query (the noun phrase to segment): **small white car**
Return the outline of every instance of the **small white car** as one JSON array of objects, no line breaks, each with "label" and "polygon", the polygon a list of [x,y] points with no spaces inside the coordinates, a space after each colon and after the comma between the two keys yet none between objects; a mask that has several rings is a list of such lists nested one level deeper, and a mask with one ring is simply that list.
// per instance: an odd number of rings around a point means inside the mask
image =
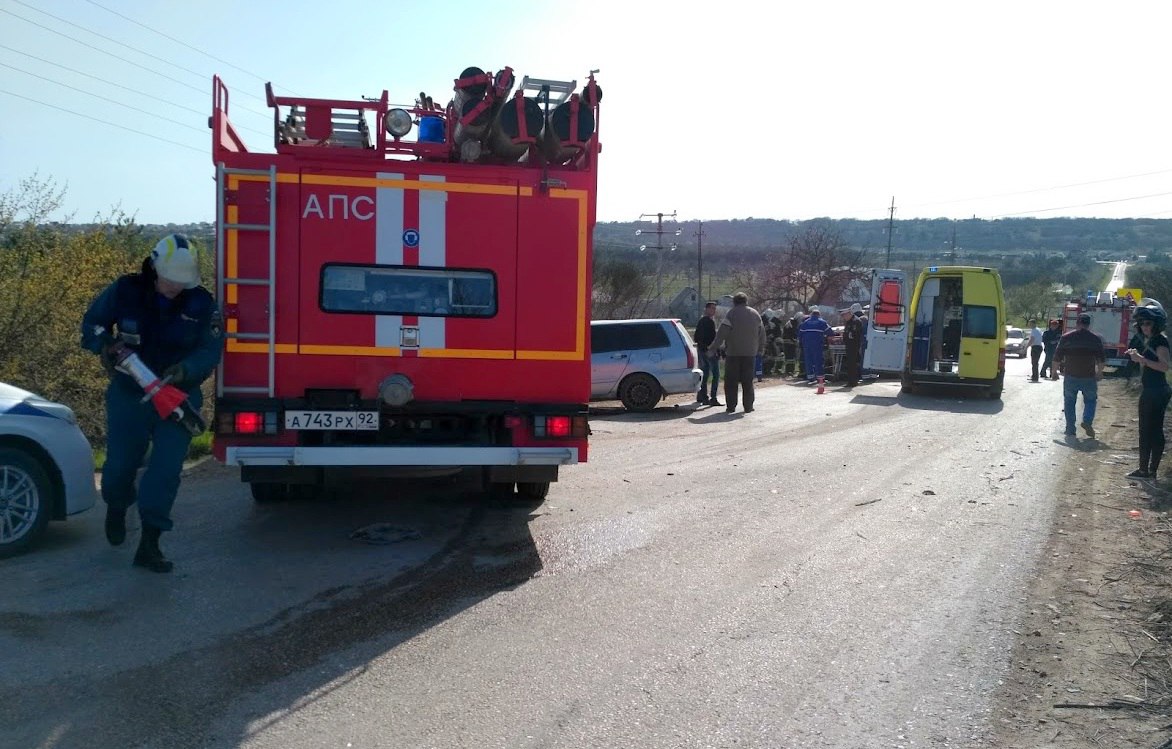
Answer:
[{"label": "small white car", "polygon": [[8,384],[0,383],[0,558],[23,552],[37,543],[43,535],[50,520],[59,520],[91,508],[96,502],[93,453],[90,444],[79,428],[74,413],[70,408]]},{"label": "small white car", "polygon": [[1022,329],[1014,327],[1007,327],[1004,345],[1005,351],[1007,356],[1015,354],[1020,358],[1025,358],[1028,351],[1028,338]]}]

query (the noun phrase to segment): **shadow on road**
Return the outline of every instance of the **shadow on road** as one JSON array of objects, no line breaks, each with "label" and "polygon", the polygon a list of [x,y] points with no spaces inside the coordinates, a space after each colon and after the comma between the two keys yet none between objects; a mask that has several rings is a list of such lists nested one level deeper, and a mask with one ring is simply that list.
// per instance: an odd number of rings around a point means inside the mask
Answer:
[{"label": "shadow on road", "polygon": [[941,411],[960,413],[996,414],[1005,409],[1002,400],[991,400],[984,397],[979,391],[971,393],[959,393],[954,389],[943,387],[919,386],[917,394],[912,395],[901,390],[898,396],[899,405],[906,408],[918,410]]},{"label": "shadow on road", "polygon": [[[242,568],[228,563],[207,572],[218,575],[211,592],[232,595],[257,611],[267,610],[260,601],[280,594],[281,574],[312,575],[315,563],[343,581],[322,583],[308,600],[288,600],[286,607],[260,624],[226,632],[197,645],[139,665],[121,668],[119,662],[137,647],[99,621],[61,631],[71,642],[57,645],[103,652],[105,668],[69,672],[56,678],[0,688],[0,746],[114,747],[238,746],[267,716],[289,714],[406,641],[499,592],[522,586],[543,567],[528,525],[538,504],[515,497],[489,501],[470,477],[453,481],[369,484],[330,498],[257,506],[241,527],[229,531],[263,553],[241,552]],[[138,591],[143,611],[121,611],[118,618],[156,617],[138,636],[146,641],[184,642],[209,607],[225,605],[204,595],[193,599],[193,584],[210,585],[204,580],[146,576],[127,569],[126,589]],[[360,560],[385,560],[388,547],[371,547],[368,555],[345,531],[356,523],[378,519],[391,527],[414,528],[424,539],[447,509],[457,517],[428,555],[382,579]],[[5,625],[0,617],[0,638],[24,643],[31,654],[47,647],[42,636]],[[225,552],[216,537],[198,539],[209,555]]]},{"label": "shadow on road", "polygon": [[627,411],[623,406],[590,406],[589,415],[590,420],[628,422],[635,423],[649,421],[660,421],[688,417],[700,411],[709,410],[717,407],[703,406],[693,402],[686,404],[663,405],[646,412],[635,412]]}]

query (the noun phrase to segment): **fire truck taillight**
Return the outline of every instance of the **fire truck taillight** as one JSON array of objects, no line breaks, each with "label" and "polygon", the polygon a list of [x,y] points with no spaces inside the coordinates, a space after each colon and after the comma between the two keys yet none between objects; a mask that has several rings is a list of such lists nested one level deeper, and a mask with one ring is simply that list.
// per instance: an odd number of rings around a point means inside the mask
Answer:
[{"label": "fire truck taillight", "polygon": [[260,433],[263,427],[263,417],[261,413],[255,412],[237,412],[234,418],[234,431],[238,433],[249,434],[253,434]]},{"label": "fire truck taillight", "polygon": [[587,420],[585,416],[534,416],[533,435],[537,438],[585,438],[587,434]]},{"label": "fire truck taillight", "polygon": [[235,434],[277,434],[277,412],[239,411],[241,412],[219,413],[217,433],[226,435]]}]

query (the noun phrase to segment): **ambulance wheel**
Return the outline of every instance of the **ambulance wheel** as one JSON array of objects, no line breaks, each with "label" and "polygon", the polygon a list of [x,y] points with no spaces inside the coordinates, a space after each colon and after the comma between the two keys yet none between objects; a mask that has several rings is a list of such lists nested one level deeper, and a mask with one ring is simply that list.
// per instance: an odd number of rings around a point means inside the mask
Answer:
[{"label": "ambulance wheel", "polygon": [[629,376],[621,383],[619,390],[620,399],[627,410],[633,411],[644,412],[653,410],[662,398],[663,394],[662,388],[654,377],[645,373],[637,373]]},{"label": "ambulance wheel", "polygon": [[518,482],[517,487],[518,495],[523,499],[527,500],[538,501],[544,500],[547,496],[550,488],[550,482]]},{"label": "ambulance wheel", "polygon": [[290,493],[288,484],[271,482],[250,482],[251,495],[256,503],[270,503],[282,501],[288,498]]}]

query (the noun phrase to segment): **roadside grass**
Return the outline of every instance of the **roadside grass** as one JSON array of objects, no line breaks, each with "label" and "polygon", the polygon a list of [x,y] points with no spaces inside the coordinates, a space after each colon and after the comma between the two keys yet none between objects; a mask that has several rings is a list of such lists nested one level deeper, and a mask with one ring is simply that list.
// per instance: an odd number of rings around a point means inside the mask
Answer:
[{"label": "roadside grass", "polygon": [[[192,461],[210,454],[212,450],[212,443],[213,435],[209,430],[193,438],[189,447],[188,454],[186,460]],[[94,449],[94,454],[95,470],[102,471],[106,457],[106,453],[105,449]]]}]

